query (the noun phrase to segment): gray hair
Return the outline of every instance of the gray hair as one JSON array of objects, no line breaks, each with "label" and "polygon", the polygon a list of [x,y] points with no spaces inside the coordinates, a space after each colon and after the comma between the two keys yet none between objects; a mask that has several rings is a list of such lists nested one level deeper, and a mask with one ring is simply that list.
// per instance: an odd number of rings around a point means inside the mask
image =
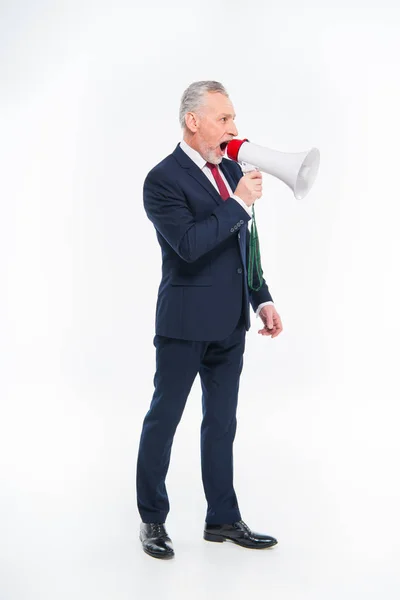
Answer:
[{"label": "gray hair", "polygon": [[216,81],[198,81],[191,84],[184,92],[181,99],[179,114],[179,119],[182,129],[186,127],[185,118],[186,113],[191,112],[197,112],[201,106],[203,106],[205,99],[205,94],[208,92],[219,92],[229,97],[228,92],[222,84]]}]

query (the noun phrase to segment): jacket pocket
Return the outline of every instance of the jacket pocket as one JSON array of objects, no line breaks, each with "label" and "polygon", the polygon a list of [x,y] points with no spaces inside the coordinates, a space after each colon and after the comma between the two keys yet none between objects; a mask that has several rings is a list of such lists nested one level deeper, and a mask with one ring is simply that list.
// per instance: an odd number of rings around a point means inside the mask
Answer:
[{"label": "jacket pocket", "polygon": [[171,286],[212,286],[212,280],[210,275],[197,276],[183,275],[173,275],[170,282]]}]

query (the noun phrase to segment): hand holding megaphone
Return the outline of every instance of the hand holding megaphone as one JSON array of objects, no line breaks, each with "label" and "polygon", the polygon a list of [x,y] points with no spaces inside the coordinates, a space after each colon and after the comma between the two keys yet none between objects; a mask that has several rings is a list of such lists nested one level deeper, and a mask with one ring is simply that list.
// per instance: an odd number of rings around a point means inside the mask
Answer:
[{"label": "hand holding megaphone", "polygon": [[254,202],[262,196],[262,174],[258,170],[253,168],[250,172],[245,173],[239,182],[235,190],[234,195],[236,195],[244,201],[249,208]]}]

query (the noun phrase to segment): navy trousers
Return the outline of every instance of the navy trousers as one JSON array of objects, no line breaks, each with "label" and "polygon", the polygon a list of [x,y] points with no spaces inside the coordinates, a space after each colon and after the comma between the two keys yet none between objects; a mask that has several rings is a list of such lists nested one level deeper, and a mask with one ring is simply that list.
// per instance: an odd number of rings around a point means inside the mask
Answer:
[{"label": "navy trousers", "polygon": [[236,414],[240,375],[242,371],[246,329],[243,312],[233,332],[223,340],[210,342],[183,340],[156,335],[153,342],[156,349],[156,370],[154,378],[154,394],[144,421],[139,446],[136,480],[137,486],[137,505],[143,522],[164,523],[170,508],[165,482],[168,469],[173,439],[196,375],[200,375],[202,394],[201,455],[202,478],[207,505],[206,522],[210,524],[232,523],[241,519],[237,500],[233,485],[233,446],[236,430]]}]

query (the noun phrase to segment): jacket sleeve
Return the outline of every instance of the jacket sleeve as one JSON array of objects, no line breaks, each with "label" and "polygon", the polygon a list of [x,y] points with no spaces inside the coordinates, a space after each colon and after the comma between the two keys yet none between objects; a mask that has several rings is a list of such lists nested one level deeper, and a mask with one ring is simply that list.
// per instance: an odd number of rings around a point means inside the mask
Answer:
[{"label": "jacket sleeve", "polygon": [[174,182],[161,172],[152,170],[146,177],[143,188],[143,204],[148,217],[156,229],[183,260],[189,263],[196,261],[231,236],[236,235],[241,227],[247,229],[247,224],[251,217],[243,207],[233,198],[229,198],[215,207],[211,215],[200,221],[196,221],[188,205],[184,194]]}]

